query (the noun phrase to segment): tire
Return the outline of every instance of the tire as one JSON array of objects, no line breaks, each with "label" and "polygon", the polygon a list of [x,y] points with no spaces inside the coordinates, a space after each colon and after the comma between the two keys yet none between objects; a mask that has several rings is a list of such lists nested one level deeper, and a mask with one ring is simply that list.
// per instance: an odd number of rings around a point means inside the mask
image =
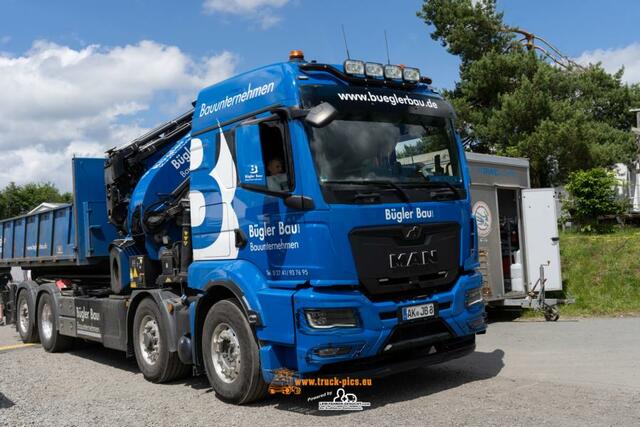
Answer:
[{"label": "tire", "polygon": [[18,296],[16,310],[16,326],[23,343],[34,343],[38,341],[38,334],[33,317],[34,313],[31,313],[29,307],[28,290],[22,290]]},{"label": "tire", "polygon": [[560,314],[558,309],[556,306],[552,306],[547,310],[545,310],[544,315],[546,321],[558,321]]},{"label": "tire", "polygon": [[263,379],[261,370],[258,346],[248,322],[242,310],[235,300],[222,300],[213,305],[207,315],[204,324],[202,342],[204,363],[206,372],[211,385],[220,398],[232,403],[243,404],[249,403],[262,398],[267,394],[268,385]]},{"label": "tire", "polygon": [[137,308],[134,319],[133,332],[134,349],[137,363],[140,370],[148,381],[159,383],[171,381],[187,375],[190,371],[190,366],[183,364],[180,360],[177,352],[168,352],[168,342],[167,333],[161,326],[161,317],[159,309],[152,299],[146,297]]},{"label": "tire", "polygon": [[61,335],[58,330],[58,319],[53,310],[53,299],[50,294],[44,293],[41,297],[38,303],[38,329],[41,343],[44,349],[48,352],[59,352],[64,351],[72,347],[74,342],[73,337]]}]

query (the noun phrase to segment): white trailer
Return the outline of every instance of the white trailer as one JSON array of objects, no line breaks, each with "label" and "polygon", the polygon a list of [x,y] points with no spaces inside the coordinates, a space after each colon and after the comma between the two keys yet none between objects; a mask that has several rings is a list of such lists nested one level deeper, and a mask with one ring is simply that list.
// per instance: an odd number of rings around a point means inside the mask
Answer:
[{"label": "white trailer", "polygon": [[562,290],[562,284],[555,190],[551,188],[530,189],[529,164],[527,159],[506,157],[466,152],[471,178],[472,209],[478,226],[478,244],[479,258],[484,279],[483,296],[490,306],[517,306],[544,310],[547,320],[558,320],[556,304],[572,302],[564,299],[545,299],[545,292]]}]

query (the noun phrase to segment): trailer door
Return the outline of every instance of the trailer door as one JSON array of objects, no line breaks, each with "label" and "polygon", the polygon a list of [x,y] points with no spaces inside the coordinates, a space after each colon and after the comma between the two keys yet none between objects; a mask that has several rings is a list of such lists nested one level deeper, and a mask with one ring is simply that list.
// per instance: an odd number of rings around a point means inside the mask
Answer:
[{"label": "trailer door", "polygon": [[562,290],[561,272],[556,209],[555,190],[550,188],[542,189],[522,189],[522,208],[526,270],[528,289],[532,288],[540,276],[540,266],[544,264],[544,273],[546,280],[546,291]]}]

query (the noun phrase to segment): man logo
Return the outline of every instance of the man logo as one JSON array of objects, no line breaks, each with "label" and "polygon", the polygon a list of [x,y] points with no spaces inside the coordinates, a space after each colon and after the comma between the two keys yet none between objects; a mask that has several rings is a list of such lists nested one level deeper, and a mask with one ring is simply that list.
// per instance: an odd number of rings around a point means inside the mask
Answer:
[{"label": "man logo", "polygon": [[416,252],[410,252],[393,254],[389,254],[390,266],[391,269],[400,268],[406,268],[416,266],[431,264],[436,264],[438,261],[437,250],[425,250],[427,251]]},{"label": "man logo", "polygon": [[412,227],[405,231],[404,236],[406,240],[412,240],[416,239],[420,236],[421,232],[421,228],[416,225]]}]

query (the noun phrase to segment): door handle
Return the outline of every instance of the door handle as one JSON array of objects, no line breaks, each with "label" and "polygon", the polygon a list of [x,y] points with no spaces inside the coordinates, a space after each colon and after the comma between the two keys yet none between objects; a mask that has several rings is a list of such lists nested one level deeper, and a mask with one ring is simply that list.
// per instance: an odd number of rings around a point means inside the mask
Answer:
[{"label": "door handle", "polygon": [[558,242],[560,238],[557,236],[555,237],[551,237],[551,241],[555,243],[557,243]]},{"label": "door handle", "polygon": [[244,248],[247,244],[248,240],[244,232],[240,228],[236,228],[234,231],[235,237],[235,246],[240,249]]}]

